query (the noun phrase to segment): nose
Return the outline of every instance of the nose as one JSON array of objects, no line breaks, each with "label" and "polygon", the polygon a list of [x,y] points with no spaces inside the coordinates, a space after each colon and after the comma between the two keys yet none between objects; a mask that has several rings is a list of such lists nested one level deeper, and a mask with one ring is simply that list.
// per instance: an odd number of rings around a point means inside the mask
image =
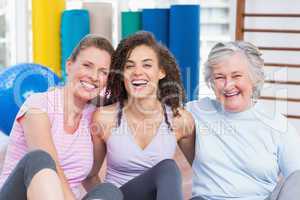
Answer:
[{"label": "nose", "polygon": [[224,82],[224,90],[227,91],[231,89],[232,89],[232,88],[234,85],[235,84],[233,79],[229,78],[226,78]]},{"label": "nose", "polygon": [[92,70],[91,74],[90,72],[90,77],[92,80],[93,81],[98,81],[99,80],[100,72],[96,69],[94,70]]},{"label": "nose", "polygon": [[137,64],[135,68],[134,66],[134,69],[133,74],[136,75],[141,75],[143,71],[142,66],[138,65]]}]

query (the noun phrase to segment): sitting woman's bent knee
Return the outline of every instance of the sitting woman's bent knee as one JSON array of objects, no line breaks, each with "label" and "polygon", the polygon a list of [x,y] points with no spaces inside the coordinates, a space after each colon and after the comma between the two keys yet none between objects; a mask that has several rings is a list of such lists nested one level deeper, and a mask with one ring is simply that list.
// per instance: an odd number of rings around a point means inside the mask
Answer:
[{"label": "sitting woman's bent knee", "polygon": [[123,200],[123,195],[120,189],[110,183],[98,183],[89,193],[82,199],[85,200],[103,199],[108,200]]},{"label": "sitting woman's bent knee", "polygon": [[158,172],[159,170],[159,174],[170,175],[174,176],[181,177],[180,169],[179,168],[175,161],[172,159],[167,159],[163,160],[156,165],[157,169]]},{"label": "sitting woman's bent knee", "polygon": [[287,180],[291,179],[296,180],[298,180],[298,183],[300,183],[300,170],[297,170],[295,171],[288,176],[287,179]]},{"label": "sitting woman's bent knee", "polygon": [[44,169],[50,169],[55,171],[56,173],[56,166],[55,162],[51,156],[50,154],[45,151],[41,150],[35,150],[26,154],[21,161],[24,165],[24,170],[25,184],[27,187],[30,183],[34,175],[38,173],[40,171]]},{"label": "sitting woman's bent knee", "polygon": [[173,167],[177,167],[177,166],[176,162],[172,159],[165,159],[161,161],[157,164],[157,166],[169,168]]}]

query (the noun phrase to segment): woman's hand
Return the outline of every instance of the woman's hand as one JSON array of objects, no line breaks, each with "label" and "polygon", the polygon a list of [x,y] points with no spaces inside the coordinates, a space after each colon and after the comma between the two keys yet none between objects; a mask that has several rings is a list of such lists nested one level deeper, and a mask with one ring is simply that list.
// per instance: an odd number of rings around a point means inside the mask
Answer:
[{"label": "woman's hand", "polygon": [[190,164],[191,166],[192,164],[194,159],[195,149],[195,124],[194,120],[192,116],[189,112],[184,109],[181,108],[177,111],[179,112],[179,116],[174,117],[172,122],[172,126],[173,130],[176,135],[178,143],[178,145],[183,153]]}]

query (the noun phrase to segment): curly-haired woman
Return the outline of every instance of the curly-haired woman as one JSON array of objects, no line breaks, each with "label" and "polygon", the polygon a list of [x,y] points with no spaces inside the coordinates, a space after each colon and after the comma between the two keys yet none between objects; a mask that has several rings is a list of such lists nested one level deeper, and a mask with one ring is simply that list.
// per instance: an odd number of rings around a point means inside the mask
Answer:
[{"label": "curly-haired woman", "polygon": [[107,173],[104,181],[114,184],[119,187],[123,193],[125,199],[135,200],[140,199],[176,200],[183,199],[181,187],[181,178],[179,170],[173,159],[177,143],[192,164],[194,149],[194,122],[192,116],[181,106],[184,99],[184,93],[180,77],[180,73],[175,60],[169,51],[157,42],[149,32],[139,32],[120,41],[114,56],[108,79],[107,93],[110,97],[111,105],[99,108],[94,115],[92,130],[94,142],[94,152],[96,161],[90,177],[97,179],[97,174],[106,154],[107,158]]}]

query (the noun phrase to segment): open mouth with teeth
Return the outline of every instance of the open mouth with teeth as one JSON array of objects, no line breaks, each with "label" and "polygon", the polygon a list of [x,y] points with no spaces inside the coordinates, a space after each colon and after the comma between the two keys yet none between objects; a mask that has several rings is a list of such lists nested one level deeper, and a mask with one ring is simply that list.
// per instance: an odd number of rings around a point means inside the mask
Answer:
[{"label": "open mouth with teeth", "polygon": [[148,81],[146,80],[135,80],[131,81],[132,86],[137,89],[142,88],[148,85]]},{"label": "open mouth with teeth", "polygon": [[223,93],[226,98],[229,98],[234,97],[239,95],[241,93],[238,91],[234,91],[236,92],[225,92]]},{"label": "open mouth with teeth", "polygon": [[89,91],[92,91],[98,88],[98,86],[94,84],[84,81],[80,81],[81,84],[83,88]]}]

